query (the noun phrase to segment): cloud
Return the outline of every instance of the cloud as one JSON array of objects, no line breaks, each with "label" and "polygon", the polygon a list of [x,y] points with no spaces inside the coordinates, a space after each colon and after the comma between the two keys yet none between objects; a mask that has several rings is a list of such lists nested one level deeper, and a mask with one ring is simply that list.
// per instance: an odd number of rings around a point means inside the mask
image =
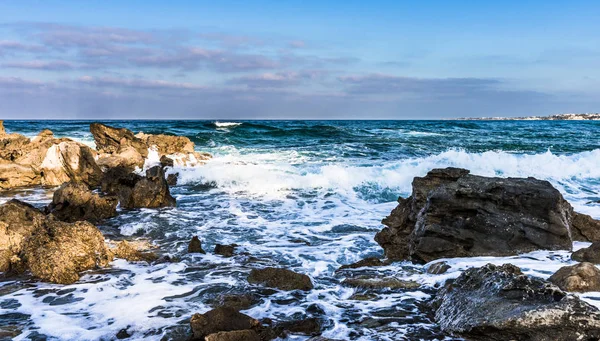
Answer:
[{"label": "cloud", "polygon": [[174,82],[162,80],[133,79],[110,77],[102,77],[84,76],[74,81],[79,84],[100,87],[108,87],[134,89],[148,89],[171,90],[199,90],[206,89],[206,87],[190,83],[180,82]]},{"label": "cloud", "polygon": [[5,40],[0,40],[0,56],[10,51],[19,52],[42,52],[47,50],[44,46],[36,44],[28,44],[17,41]]},{"label": "cloud", "polygon": [[302,40],[293,40],[288,43],[288,46],[292,48],[302,48],[306,47],[306,42]]},{"label": "cloud", "polygon": [[231,84],[236,84],[256,88],[282,87],[298,85],[306,81],[313,80],[313,81],[321,79],[327,75],[328,71],[316,70],[306,70],[297,72],[293,71],[279,72],[273,73],[269,72],[260,74],[244,76],[232,79],[228,82]]},{"label": "cloud", "polygon": [[66,61],[48,61],[34,60],[32,61],[25,61],[7,62],[0,65],[3,68],[28,69],[51,71],[73,70],[71,69],[81,68],[78,64]]}]

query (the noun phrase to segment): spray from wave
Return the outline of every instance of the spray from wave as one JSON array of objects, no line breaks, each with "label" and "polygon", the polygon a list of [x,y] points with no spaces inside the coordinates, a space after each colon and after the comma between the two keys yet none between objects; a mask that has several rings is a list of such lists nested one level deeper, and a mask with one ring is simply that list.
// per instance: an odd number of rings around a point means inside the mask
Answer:
[{"label": "spray from wave", "polygon": [[214,122],[214,125],[218,128],[230,128],[238,126],[242,124],[243,123],[237,122]]}]

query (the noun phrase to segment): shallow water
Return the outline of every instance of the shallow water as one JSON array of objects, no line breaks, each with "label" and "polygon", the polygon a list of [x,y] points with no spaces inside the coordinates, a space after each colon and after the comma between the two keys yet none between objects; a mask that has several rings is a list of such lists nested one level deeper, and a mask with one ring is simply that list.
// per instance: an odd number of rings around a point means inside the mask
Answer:
[{"label": "shallow water", "polygon": [[[351,121],[262,121],[242,122],[176,121],[137,121],[108,123],[148,133],[172,133],[191,137],[199,151],[211,152],[216,157],[203,167],[172,170],[180,173],[180,185],[171,189],[179,204],[173,209],[121,211],[119,216],[98,225],[108,238],[150,238],[166,254],[182,258],[180,262],[151,265],[114,261],[110,268],[87,273],[78,283],[66,286],[40,283],[25,277],[0,283],[0,330],[11,332],[15,339],[86,340],[113,339],[120,330],[127,330],[131,340],[185,339],[188,318],[195,312],[206,312],[219,294],[254,291],[262,298],[258,305],[244,312],[256,318],[293,319],[308,316],[326,316],[325,337],[358,340],[435,340],[452,339],[441,334],[427,314],[426,305],[435,287],[470,266],[509,262],[522,267],[529,274],[546,277],[570,262],[568,252],[535,252],[517,257],[452,259],[450,272],[441,276],[423,274],[427,266],[397,263],[386,267],[335,272],[341,266],[369,256],[382,256],[382,250],[372,238],[382,227],[380,221],[395,207],[397,196],[408,196],[413,176],[423,176],[430,168],[451,166],[469,168],[474,175],[533,177],[549,180],[579,211],[600,218],[600,122]],[[248,285],[245,278],[252,268],[267,266],[285,267],[311,276],[316,288],[308,293],[279,292]],[[352,295],[365,292],[340,284],[346,276],[375,274],[414,280],[424,285],[421,289],[376,291],[369,301],[355,300]],[[6,121],[6,130],[32,136],[45,128],[94,146],[85,121],[52,121],[42,122]],[[16,197],[42,207],[50,201],[51,188],[0,193],[0,202]],[[186,255],[187,243],[194,234],[199,236],[208,255]],[[224,258],[211,253],[215,244],[239,244],[234,258]],[[600,306],[600,293],[586,293],[585,300]],[[305,340],[298,336],[289,339]]]}]

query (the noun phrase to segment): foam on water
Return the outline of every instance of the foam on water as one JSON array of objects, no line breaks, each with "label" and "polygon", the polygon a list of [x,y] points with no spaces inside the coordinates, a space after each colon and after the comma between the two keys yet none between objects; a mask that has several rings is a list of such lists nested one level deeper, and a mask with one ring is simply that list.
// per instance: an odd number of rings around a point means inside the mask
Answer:
[{"label": "foam on water", "polygon": [[240,125],[243,123],[237,122],[214,122],[215,126],[218,128],[224,128],[235,127]]}]

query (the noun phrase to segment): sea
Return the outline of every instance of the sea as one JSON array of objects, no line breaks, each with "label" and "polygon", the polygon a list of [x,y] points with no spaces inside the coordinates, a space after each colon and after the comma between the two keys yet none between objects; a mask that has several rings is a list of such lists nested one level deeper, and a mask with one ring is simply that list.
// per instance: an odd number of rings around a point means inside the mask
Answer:
[{"label": "sea", "polygon": [[[46,284],[27,276],[0,280],[0,339],[23,340],[187,340],[191,314],[208,312],[222,295],[253,293],[259,298],[255,305],[242,312],[253,317],[284,321],[313,317],[323,320],[323,337],[342,340],[460,340],[442,332],[434,321],[428,304],[439,287],[468,268],[488,264],[514,263],[529,275],[547,278],[560,267],[571,264],[570,251],[539,251],[512,257],[484,257],[447,259],[452,268],[443,275],[426,274],[426,265],[397,262],[383,267],[336,271],[341,266],[368,257],[383,257],[383,250],[373,239],[382,226],[381,222],[397,204],[397,198],[410,196],[412,179],[436,168],[453,166],[469,169],[475,175],[506,177],[533,177],[550,181],[578,211],[600,219],[600,121],[174,121],[107,121],[103,123],[137,132],[185,135],[195,143],[197,151],[210,152],[214,157],[203,166],[168,170],[179,173],[179,184],[170,189],[177,202],[176,208],[119,210],[119,216],[97,224],[108,240],[148,239],[173,260],[154,265],[116,260],[108,267],[87,272],[73,285]],[[308,292],[284,292],[249,284],[246,278],[251,269],[270,266],[286,268],[310,276],[316,288]],[[51,129],[57,137],[68,137],[94,147],[94,140],[89,131],[90,121],[5,121],[6,130],[33,137],[43,129]],[[348,276],[392,277],[421,283],[418,289],[383,289],[367,291],[342,284]],[[50,203],[53,187],[0,192],[0,203],[16,198],[41,207]],[[238,244],[235,257],[225,258],[212,252],[216,244]],[[207,254],[187,254],[187,244],[194,235],[199,237]],[[600,293],[581,294],[582,299],[600,307]],[[285,340],[307,340],[310,336],[290,335]],[[590,244],[575,242],[574,250]],[[147,167],[158,161],[150,157]]]}]

